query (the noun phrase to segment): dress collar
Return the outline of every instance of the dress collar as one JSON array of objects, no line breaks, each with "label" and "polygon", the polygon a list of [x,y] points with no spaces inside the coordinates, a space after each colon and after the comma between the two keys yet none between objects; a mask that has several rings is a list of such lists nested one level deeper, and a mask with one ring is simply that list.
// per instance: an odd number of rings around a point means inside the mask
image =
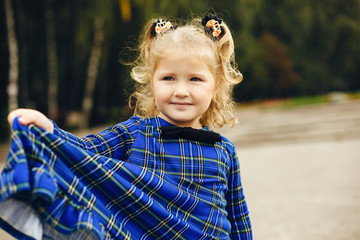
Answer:
[{"label": "dress collar", "polygon": [[163,119],[158,116],[152,116],[148,118],[151,124],[157,131],[159,135],[160,133],[163,137],[173,139],[183,138],[196,141],[213,144],[222,140],[221,136],[217,133],[210,130],[209,128],[205,126],[201,129],[195,129],[188,127],[179,127]]}]

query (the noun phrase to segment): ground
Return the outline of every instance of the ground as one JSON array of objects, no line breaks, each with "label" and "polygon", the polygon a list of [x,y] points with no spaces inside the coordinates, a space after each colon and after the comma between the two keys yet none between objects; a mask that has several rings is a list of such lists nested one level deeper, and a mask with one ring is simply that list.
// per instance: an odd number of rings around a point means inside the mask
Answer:
[{"label": "ground", "polygon": [[260,106],[242,108],[239,112],[239,122],[235,129],[223,131],[230,139],[236,143],[242,171],[242,179],[253,226],[254,239],[259,240],[356,240],[360,239],[360,101],[345,102],[286,108],[280,107],[265,108]]},{"label": "ground", "polygon": [[[286,107],[277,104],[269,106],[264,104],[240,107],[238,113],[239,122],[234,129],[224,129],[220,132],[229,138],[236,144],[241,166],[243,184],[253,226],[254,239],[259,240],[356,240],[360,239],[360,100],[347,101],[296,107]],[[0,151],[0,162],[4,161],[8,146],[1,146]],[[6,233],[0,232],[0,238],[5,240],[12,239]]]}]

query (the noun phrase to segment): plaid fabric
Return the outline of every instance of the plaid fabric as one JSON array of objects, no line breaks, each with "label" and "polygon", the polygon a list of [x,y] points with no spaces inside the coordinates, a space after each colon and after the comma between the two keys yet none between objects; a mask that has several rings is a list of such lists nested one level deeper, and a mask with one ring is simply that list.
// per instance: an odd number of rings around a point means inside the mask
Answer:
[{"label": "plaid fabric", "polygon": [[240,178],[239,164],[234,145],[225,138],[213,145],[182,139],[175,140],[162,139],[159,127],[172,125],[157,117],[143,119],[134,116],[127,121],[94,135],[82,139],[60,129],[55,124],[55,131],[53,135],[33,125],[25,127],[14,120],[11,148],[0,180],[0,200],[11,198],[21,199],[29,203],[52,230],[43,232],[54,237],[56,233],[67,234],[83,230],[89,230],[99,239],[252,239],[251,227]]}]

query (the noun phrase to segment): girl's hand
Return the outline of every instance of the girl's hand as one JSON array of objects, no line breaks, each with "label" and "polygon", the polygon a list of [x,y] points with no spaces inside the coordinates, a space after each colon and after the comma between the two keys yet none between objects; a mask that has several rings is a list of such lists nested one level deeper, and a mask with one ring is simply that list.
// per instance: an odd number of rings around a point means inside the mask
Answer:
[{"label": "girl's hand", "polygon": [[12,126],[13,120],[17,117],[19,117],[19,122],[23,125],[35,124],[37,126],[49,132],[53,133],[54,131],[54,126],[52,122],[42,113],[36,110],[30,109],[19,109],[12,111],[8,116],[8,121],[10,125],[11,126]]}]

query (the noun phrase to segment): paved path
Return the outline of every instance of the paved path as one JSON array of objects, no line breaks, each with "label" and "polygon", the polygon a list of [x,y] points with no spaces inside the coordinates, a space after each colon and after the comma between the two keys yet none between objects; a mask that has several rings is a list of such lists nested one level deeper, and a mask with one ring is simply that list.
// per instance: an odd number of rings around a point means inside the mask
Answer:
[{"label": "paved path", "polygon": [[258,148],[239,149],[239,156],[241,160],[243,181],[246,196],[251,213],[251,217],[254,230],[254,239],[261,240],[360,240],[360,234],[360,140],[346,140],[338,142],[304,143],[294,145],[278,146],[266,146]]},{"label": "paved path", "polygon": [[283,109],[276,108],[264,109],[257,107],[247,107],[239,111],[240,123],[236,126],[236,130],[224,130],[224,134],[228,135],[237,145],[238,152],[242,168],[242,178],[247,199],[251,214],[255,240],[360,240],[360,101],[342,103],[318,105]]},{"label": "paved path", "polygon": [[[243,107],[239,110],[239,122],[234,129],[223,129],[222,133],[234,141],[237,147],[242,169],[242,177],[244,188],[251,214],[255,240],[360,240],[360,101],[298,107],[286,108],[277,107],[267,108],[261,106]],[[6,147],[0,147],[0,160],[4,158]],[[4,233],[0,233],[0,239],[12,239]]]}]

